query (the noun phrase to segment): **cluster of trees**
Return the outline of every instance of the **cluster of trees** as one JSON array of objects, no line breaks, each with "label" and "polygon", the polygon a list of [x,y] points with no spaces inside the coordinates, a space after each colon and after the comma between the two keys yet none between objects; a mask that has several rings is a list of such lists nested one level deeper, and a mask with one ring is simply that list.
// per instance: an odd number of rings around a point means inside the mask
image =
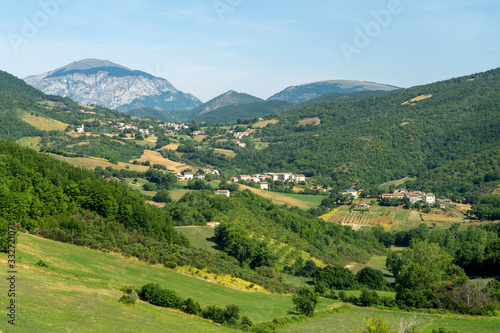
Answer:
[{"label": "cluster of trees", "polygon": [[218,227],[216,229],[215,236],[218,242],[222,247],[225,252],[234,257],[239,261],[241,265],[253,268],[265,266],[269,267],[273,267],[276,263],[278,259],[276,255],[269,250],[268,243],[264,241],[249,237],[251,235],[238,220],[233,220],[235,221],[223,223]]},{"label": "cluster of trees", "polygon": [[192,298],[183,299],[173,290],[165,289],[156,283],[151,283],[143,286],[139,292],[139,296],[141,300],[145,301],[157,306],[178,309],[186,313],[212,320],[217,323],[231,327],[245,330],[249,330],[253,325],[252,321],[247,316],[241,316],[239,306],[232,304],[223,308],[213,305],[209,306],[204,309],[201,306],[197,301]]},{"label": "cluster of trees", "polygon": [[392,245],[407,247],[414,243],[424,241],[437,244],[441,248],[452,258],[452,263],[462,268],[470,276],[492,276],[500,274],[500,253],[498,250],[500,247],[500,223],[495,223],[470,226],[465,229],[459,229],[460,223],[453,224],[449,229],[439,230],[440,229],[432,230],[423,223],[416,228],[405,231],[400,231],[393,233],[377,232],[378,238],[389,246]]},{"label": "cluster of trees", "polygon": [[469,281],[463,269],[453,263],[449,255],[436,244],[423,241],[413,243],[403,251],[391,253],[387,260],[387,266],[395,276],[396,282],[396,300],[399,307],[450,309],[460,312],[476,315],[485,315],[492,314],[498,306],[499,300],[497,296],[500,285],[499,281],[493,280],[486,286],[480,283],[474,284]]}]

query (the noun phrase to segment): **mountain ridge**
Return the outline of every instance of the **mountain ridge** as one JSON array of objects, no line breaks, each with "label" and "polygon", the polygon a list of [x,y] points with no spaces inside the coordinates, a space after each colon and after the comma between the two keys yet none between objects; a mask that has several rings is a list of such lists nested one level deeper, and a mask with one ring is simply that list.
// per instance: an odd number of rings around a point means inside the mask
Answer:
[{"label": "mountain ridge", "polygon": [[25,82],[47,94],[69,97],[78,102],[84,104],[100,105],[120,111],[124,111],[147,107],[169,111],[174,109],[183,110],[189,110],[201,104],[200,100],[192,95],[177,90],[168,80],[154,76],[145,72],[134,70],[107,60],[91,59],[83,59],[45,73],[25,77]]},{"label": "mountain ridge", "polygon": [[383,84],[364,81],[350,80],[327,80],[323,81],[319,81],[303,84],[290,86],[268,98],[268,100],[280,100],[292,103],[301,103],[328,93],[351,93],[365,91],[376,91],[380,90],[385,91],[390,91],[400,89],[399,87]]}]

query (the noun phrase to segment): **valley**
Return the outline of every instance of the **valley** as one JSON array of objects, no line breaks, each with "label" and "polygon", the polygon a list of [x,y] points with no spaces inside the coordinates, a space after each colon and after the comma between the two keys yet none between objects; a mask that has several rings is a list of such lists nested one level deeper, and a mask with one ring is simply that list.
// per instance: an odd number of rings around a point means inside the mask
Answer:
[{"label": "valley", "polygon": [[[314,86],[289,89],[280,102],[295,104],[278,112],[253,112],[270,101],[257,100],[249,95],[231,91],[194,109],[199,117],[176,122],[144,116],[134,116],[96,105],[86,106],[66,97],[46,95],[3,71],[0,80],[0,96],[0,173],[5,181],[0,190],[0,227],[18,229],[17,256],[20,283],[18,318],[19,325],[7,331],[111,331],[217,331],[294,332],[327,331],[333,326],[347,332],[356,332],[366,326],[369,318],[381,317],[393,324],[401,318],[417,318],[417,328],[424,333],[443,327],[460,332],[494,332],[498,324],[500,263],[498,253],[500,230],[499,112],[500,70],[495,70],[408,89],[387,88],[378,93],[367,91],[334,92],[318,90],[318,98],[303,99]],[[295,303],[301,292],[308,293],[318,302],[309,314]],[[217,319],[217,310],[233,304],[239,310],[238,319]],[[147,299],[143,286],[153,282],[169,291]],[[180,301],[174,306],[158,305],[169,292],[177,294]],[[465,307],[464,298],[474,290],[478,302]],[[433,274],[408,286],[412,274]],[[70,67],[62,70],[74,76],[84,69]],[[7,238],[0,237],[1,251],[6,252]],[[0,263],[7,266],[8,254],[1,253]],[[236,109],[241,113],[225,118]],[[198,310],[187,307],[198,303]],[[121,75],[115,68],[111,76]]]}]

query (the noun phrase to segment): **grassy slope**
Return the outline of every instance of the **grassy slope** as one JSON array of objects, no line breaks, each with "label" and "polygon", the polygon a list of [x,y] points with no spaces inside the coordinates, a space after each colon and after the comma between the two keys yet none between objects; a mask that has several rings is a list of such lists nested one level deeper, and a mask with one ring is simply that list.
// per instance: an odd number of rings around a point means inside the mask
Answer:
[{"label": "grassy slope", "polygon": [[[58,322],[62,325],[67,319],[69,323],[81,323],[83,330],[91,330],[92,320],[96,320],[96,331],[109,331],[106,327],[114,327],[112,321],[122,322],[124,327],[128,327],[126,317],[133,312],[115,301],[122,295],[118,288],[128,285],[142,286],[147,283],[156,282],[165,288],[174,289],[182,298],[192,297],[198,300],[203,307],[213,304],[221,306],[235,304],[240,306],[243,313],[256,322],[266,321],[285,316],[292,307],[291,296],[239,291],[200,279],[184,275],[162,267],[153,266],[112,254],[108,254],[77,246],[52,241],[30,235],[20,234],[17,249],[18,262],[24,267],[19,272],[19,303],[24,304],[23,327],[28,328],[41,324],[37,318],[51,318],[46,313],[53,312],[54,321],[46,319],[44,324],[40,326],[41,330],[51,330],[49,323]],[[324,300],[320,309],[331,308],[336,302]],[[51,269],[39,268],[34,265],[42,259]],[[166,310],[156,312],[150,309],[144,303],[144,312],[162,313],[171,313]],[[6,265],[6,254],[1,254],[0,258],[2,267]],[[159,317],[157,321],[168,322],[170,317]],[[88,319],[87,311],[91,313],[94,319]],[[194,320],[192,324],[185,327],[195,326],[198,320]],[[47,303],[46,309],[42,306],[43,302]],[[100,320],[101,312],[105,318]],[[134,313],[137,318],[142,316]],[[85,305],[78,305],[80,301]],[[141,331],[138,325],[137,330]]]},{"label": "grassy slope", "polygon": [[256,189],[251,187],[239,184],[241,190],[247,189],[256,194],[260,196],[272,200],[273,204],[282,205],[287,204],[290,206],[294,206],[298,207],[302,209],[308,209],[313,207],[317,207],[325,197],[321,196],[306,195],[296,194],[289,194],[273,192],[265,190]]},{"label": "grassy slope", "polygon": [[[313,332],[317,333],[326,332],[340,332],[347,333],[354,332],[359,333],[367,324],[366,319],[376,317],[384,317],[390,326],[395,326],[400,318],[404,318],[407,322],[415,316],[409,313],[402,313],[363,308],[354,308],[350,311],[314,320],[299,324],[280,330],[280,332]],[[483,318],[477,318],[461,316],[444,316],[424,314],[417,314],[416,316],[418,329],[424,333],[443,327],[463,333],[469,332],[473,333],[478,332],[485,333],[492,332],[497,332],[500,325],[500,319],[487,317]]]},{"label": "grassy slope", "polygon": [[189,240],[191,245],[195,247],[204,249],[213,253],[217,253],[220,252],[216,249],[218,248],[217,244],[207,239],[214,237],[214,229],[207,227],[176,227],[176,231],[185,236]]}]

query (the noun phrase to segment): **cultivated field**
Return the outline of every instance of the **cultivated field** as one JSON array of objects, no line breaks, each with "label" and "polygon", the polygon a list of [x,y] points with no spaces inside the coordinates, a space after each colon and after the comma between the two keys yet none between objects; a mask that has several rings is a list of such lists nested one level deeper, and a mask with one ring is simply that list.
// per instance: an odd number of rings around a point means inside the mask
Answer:
[{"label": "cultivated field", "polygon": [[49,153],[49,155],[59,160],[66,162],[75,166],[94,170],[96,166],[101,166],[102,168],[111,167],[114,169],[127,169],[135,171],[143,171],[141,172],[147,171],[150,167],[135,164],[119,162],[118,165],[111,163],[104,159],[93,157],[76,158],[66,157]]},{"label": "cultivated field", "polygon": [[172,170],[176,172],[180,172],[188,168],[189,168],[195,172],[198,168],[193,167],[189,165],[176,162],[170,160],[163,157],[160,153],[156,151],[146,150],[142,156],[137,161],[142,162],[150,161],[151,165],[156,164],[165,165],[167,169]]},{"label": "cultivated field", "polygon": [[69,125],[62,122],[56,120],[43,117],[41,117],[29,114],[25,114],[22,120],[37,128],[38,129],[46,131],[53,131],[51,130],[60,131],[64,131]]},{"label": "cultivated field", "polygon": [[408,180],[414,180],[417,178],[406,177],[405,178],[398,180],[392,181],[379,185],[379,188],[388,191],[390,186],[393,185],[397,188],[399,186]]},{"label": "cultivated field", "polygon": [[279,122],[279,120],[277,119],[273,119],[271,120],[267,120],[255,123],[253,126],[253,127],[260,128],[266,127],[269,124],[275,124]]},{"label": "cultivated field", "polygon": [[326,196],[303,195],[299,194],[289,194],[273,192],[265,190],[256,189],[251,187],[239,184],[240,189],[247,189],[254,193],[258,194],[258,195],[271,200],[274,204],[282,205],[286,204],[290,206],[294,206],[298,207],[302,209],[307,209],[317,207]]},{"label": "cultivated field", "polygon": [[23,137],[25,138],[18,139],[16,142],[17,144],[31,148],[36,150],[37,149],[39,144],[41,141],[41,137]]},{"label": "cultivated field", "polygon": [[[446,204],[446,209],[434,208],[428,214],[414,209],[408,210],[402,206],[396,207],[379,206],[378,204],[372,204],[367,212],[351,211],[349,206],[342,206],[320,217],[327,222],[337,223],[351,227],[356,230],[366,227],[377,226],[382,226],[387,230],[391,229],[398,230],[406,230],[417,227],[420,223],[425,223],[430,227],[436,224],[436,228],[448,228],[454,223],[460,223],[467,225],[478,222],[470,220],[458,209],[456,204]],[[371,200],[364,199],[364,203],[370,203]],[[462,210],[470,209],[470,205],[465,208],[461,207]]]},{"label": "cultivated field", "polygon": [[316,117],[315,118],[311,118],[303,119],[299,121],[299,126],[302,125],[307,125],[311,124],[315,125],[319,125],[321,121],[320,122],[320,118]]}]

